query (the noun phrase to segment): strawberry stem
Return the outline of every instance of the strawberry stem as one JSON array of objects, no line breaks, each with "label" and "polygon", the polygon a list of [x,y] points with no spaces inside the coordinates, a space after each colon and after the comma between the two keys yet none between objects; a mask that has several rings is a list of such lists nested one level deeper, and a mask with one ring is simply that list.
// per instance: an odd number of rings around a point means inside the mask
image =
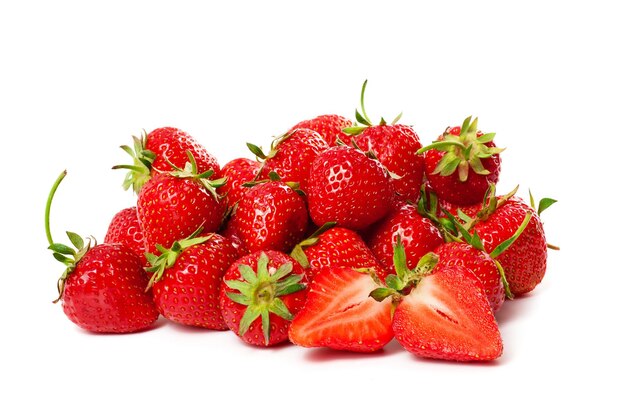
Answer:
[{"label": "strawberry stem", "polygon": [[58,177],[55,181],[50,191],[47,201],[45,209],[45,229],[46,235],[49,245],[53,245],[54,243],[53,239],[51,235],[50,224],[50,213],[52,201],[58,187],[67,174],[65,169]]}]

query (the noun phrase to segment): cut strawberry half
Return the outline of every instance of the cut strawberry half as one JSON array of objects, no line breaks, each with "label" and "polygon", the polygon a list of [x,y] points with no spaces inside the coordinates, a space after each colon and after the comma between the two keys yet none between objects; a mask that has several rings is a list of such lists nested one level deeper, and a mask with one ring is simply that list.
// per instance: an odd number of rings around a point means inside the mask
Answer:
[{"label": "cut strawberry half", "polygon": [[420,282],[410,293],[402,299],[395,312],[392,327],[397,340],[406,350],[423,357],[461,361],[475,361],[494,360],[502,354],[503,347],[499,330],[488,301],[478,280],[468,269],[460,267],[450,267],[422,278]]},{"label": "cut strawberry half", "polygon": [[370,274],[345,267],[323,268],[314,275],[304,308],[296,316],[292,322],[289,332],[289,338],[295,344],[306,347],[327,347],[333,349],[360,352],[372,352],[382,349],[393,337],[391,326],[392,305],[390,297],[380,303],[369,296],[370,292],[379,287]]}]

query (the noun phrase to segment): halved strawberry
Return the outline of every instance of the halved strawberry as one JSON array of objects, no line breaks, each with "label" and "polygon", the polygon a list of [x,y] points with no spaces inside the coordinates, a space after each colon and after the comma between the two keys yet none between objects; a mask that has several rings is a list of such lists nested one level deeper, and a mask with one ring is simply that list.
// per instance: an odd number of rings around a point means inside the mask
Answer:
[{"label": "halved strawberry", "polygon": [[461,361],[475,361],[494,360],[502,354],[503,346],[499,330],[481,283],[469,269],[462,267],[449,267],[423,277],[409,295],[405,296],[395,310],[392,327],[397,340],[407,350],[419,356],[430,358]]},{"label": "halved strawberry", "polygon": [[322,268],[313,275],[309,293],[303,309],[294,317],[289,332],[289,339],[295,344],[306,347],[326,347],[334,349],[361,352],[372,352],[382,349],[393,337],[391,326],[391,317],[392,309],[391,298],[379,303],[368,295],[379,286],[369,273],[360,272],[347,267]]},{"label": "halved strawberry", "polygon": [[494,360],[502,354],[502,341],[496,321],[482,284],[473,272],[467,268],[458,266],[444,267],[437,269],[438,256],[433,253],[426,254],[420,261],[415,269],[408,269],[403,245],[399,237],[394,249],[394,264],[396,268],[396,275],[390,275],[385,278],[386,287],[379,287],[372,291],[370,296],[379,301],[387,301],[390,297],[396,306],[392,323],[392,330],[397,340],[406,350],[422,357],[460,361],[477,361]]}]

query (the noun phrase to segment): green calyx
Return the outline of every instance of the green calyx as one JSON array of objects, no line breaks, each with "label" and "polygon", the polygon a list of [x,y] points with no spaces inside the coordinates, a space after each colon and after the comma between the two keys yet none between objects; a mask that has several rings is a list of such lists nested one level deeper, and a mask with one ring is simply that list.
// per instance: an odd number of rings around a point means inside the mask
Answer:
[{"label": "green calyx", "polygon": [[227,292],[227,296],[234,302],[247,307],[239,324],[239,335],[243,336],[254,322],[260,317],[265,344],[269,346],[270,336],[270,312],[286,320],[291,321],[293,316],[280,297],[282,297],[305,289],[306,285],[302,283],[303,275],[292,275],[293,264],[289,262],[285,263],[271,274],[268,268],[269,258],[263,251],[258,259],[256,272],[248,265],[239,265],[238,269],[243,280],[224,280],[225,285],[235,292]]},{"label": "green calyx", "polygon": [[294,182],[290,181],[284,182],[281,178],[276,171],[271,171],[268,175],[269,179],[258,180],[254,180],[249,182],[243,183],[241,186],[248,188],[251,188],[257,185],[270,182],[280,182],[286,185],[301,196],[305,196],[304,191],[300,189],[300,185],[299,182]]},{"label": "green calyx", "polygon": [[47,200],[45,211],[45,228],[47,240],[49,245],[48,249],[52,251],[54,259],[64,264],[66,268],[57,283],[58,297],[52,302],[56,303],[61,299],[64,291],[66,281],[68,277],[74,270],[77,264],[92,246],[92,241],[96,244],[94,237],[89,237],[87,243],[77,234],[69,231],[65,232],[74,248],[60,243],[55,243],[52,237],[50,229],[50,213],[52,201],[58,187],[67,174],[64,170],[56,180],[52,187]]},{"label": "green calyx", "polygon": [[165,271],[175,265],[181,254],[187,249],[193,246],[204,243],[212,237],[210,235],[199,237],[197,237],[203,229],[200,226],[196,231],[186,238],[175,242],[172,245],[169,249],[157,244],[156,246],[161,254],[157,256],[151,253],[147,253],[145,254],[151,266],[145,270],[149,273],[153,273],[146,288],[146,292],[156,283],[163,279],[163,275]]},{"label": "green calyx", "polygon": [[250,143],[246,143],[246,145],[251,152],[256,156],[258,162],[262,162],[275,156],[279,149],[279,145],[283,142],[290,138],[297,129],[287,132],[273,139],[269,153],[266,155],[260,146]]},{"label": "green calyx", "polygon": [[166,173],[177,178],[194,180],[201,184],[217,201],[222,197],[217,194],[217,188],[225,185],[227,181],[226,177],[213,180],[209,179],[216,173],[211,169],[201,173],[199,173],[195,159],[192,153],[187,150],[186,153],[188,157],[188,162],[186,162],[184,168],[177,167],[168,161],[173,170]]},{"label": "green calyx", "polygon": [[319,228],[310,236],[296,245],[291,251],[290,256],[296,260],[302,267],[306,268],[310,268],[310,264],[304,250],[306,248],[317,244],[319,240],[319,236],[336,225],[336,222],[327,222]]},{"label": "green calyx", "polygon": [[126,153],[130,155],[133,160],[133,165],[119,165],[113,166],[113,169],[128,169],[128,172],[124,180],[123,185],[124,189],[128,190],[131,186],[137,195],[142,187],[152,177],[152,165],[156,157],[155,153],[146,149],[147,139],[147,135],[144,129],[140,137],[132,136],[133,142],[133,148],[123,144],[121,147]]},{"label": "green calyx", "polygon": [[371,297],[380,302],[388,297],[392,297],[394,304],[397,304],[407,290],[409,290],[419,284],[423,276],[430,274],[436,266],[438,261],[438,256],[432,252],[425,254],[419,261],[417,265],[414,269],[408,269],[406,262],[406,253],[400,236],[398,236],[394,245],[394,254],[393,258],[396,274],[390,274],[385,279],[385,286],[377,288],[370,293]]},{"label": "green calyx", "polygon": [[[558,201],[554,199],[550,198],[542,198],[539,202],[538,206],[536,208],[534,198],[532,194],[529,189],[529,194],[531,207],[537,211],[539,217],[545,210]],[[549,243],[546,245],[550,249],[560,251],[560,247]]]},{"label": "green calyx", "polygon": [[470,169],[475,173],[479,175],[487,175],[491,172],[484,168],[482,160],[489,158],[504,151],[504,148],[490,147],[486,144],[492,142],[496,133],[487,133],[479,136],[477,127],[478,119],[468,116],[464,121],[458,136],[450,133],[450,128],[446,129],[441,140],[435,142],[418,150],[418,155],[432,149],[438,150],[445,153],[438,163],[433,173],[443,176],[449,176],[457,171],[460,182],[466,182],[468,178]]},{"label": "green calyx", "polygon": [[[366,112],[364,102],[365,92],[367,84],[367,78],[362,85],[361,93],[360,97],[360,101],[361,113],[357,108],[355,111],[355,116],[357,123],[356,125],[345,128],[343,132],[349,135],[357,135],[363,132],[365,129],[374,125],[368,116]],[[394,125],[399,121],[403,114],[402,112],[396,116],[391,123],[387,123],[384,118],[381,118],[379,125],[385,125],[389,124]],[[360,122],[361,126],[358,125]]]}]

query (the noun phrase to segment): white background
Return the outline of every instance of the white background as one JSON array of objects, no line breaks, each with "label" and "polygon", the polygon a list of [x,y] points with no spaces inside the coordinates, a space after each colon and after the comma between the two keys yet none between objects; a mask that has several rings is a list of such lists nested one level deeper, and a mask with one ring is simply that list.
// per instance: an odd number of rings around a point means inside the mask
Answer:
[{"label": "white background", "polygon": [[[1,414],[182,414],[321,414],[397,413],[420,414],[532,414],[545,411],[622,414],[624,310],[623,221],[617,201],[624,189],[625,31],[621,12],[609,2],[429,2],[424,6],[411,2],[221,2],[209,6],[191,2],[20,2],[2,2],[0,9],[0,138],[2,145],[1,249],[3,254],[0,348]],[[120,187],[124,174],[109,167],[129,160],[117,146],[130,143],[130,135],[169,124],[190,132],[222,162],[247,154],[246,140],[267,146],[272,138],[300,120],[329,112],[352,117],[363,79],[369,78],[368,114],[392,118],[404,110],[403,122],[414,125],[423,143],[429,143],[448,125],[460,123],[468,114],[479,116],[482,130],[497,132],[496,143],[504,148],[501,193],[520,183],[523,197],[530,187],[536,196],[552,196],[560,201],[543,215],[549,240],[563,249],[550,254],[546,279],[531,295],[506,304],[498,316],[505,345],[504,357],[490,365],[465,365],[416,359],[393,343],[381,354],[366,356],[309,350],[288,346],[266,350],[245,346],[231,333],[194,330],[162,322],[156,329],[139,334],[114,336],[90,335],[67,321],[60,305],[52,305],[61,268],[47,250],[42,219],[48,189],[62,169],[69,169],[52,209],[53,235],[60,241],[66,228],[102,240],[109,220],[116,211],[134,204],[133,195]]]}]

